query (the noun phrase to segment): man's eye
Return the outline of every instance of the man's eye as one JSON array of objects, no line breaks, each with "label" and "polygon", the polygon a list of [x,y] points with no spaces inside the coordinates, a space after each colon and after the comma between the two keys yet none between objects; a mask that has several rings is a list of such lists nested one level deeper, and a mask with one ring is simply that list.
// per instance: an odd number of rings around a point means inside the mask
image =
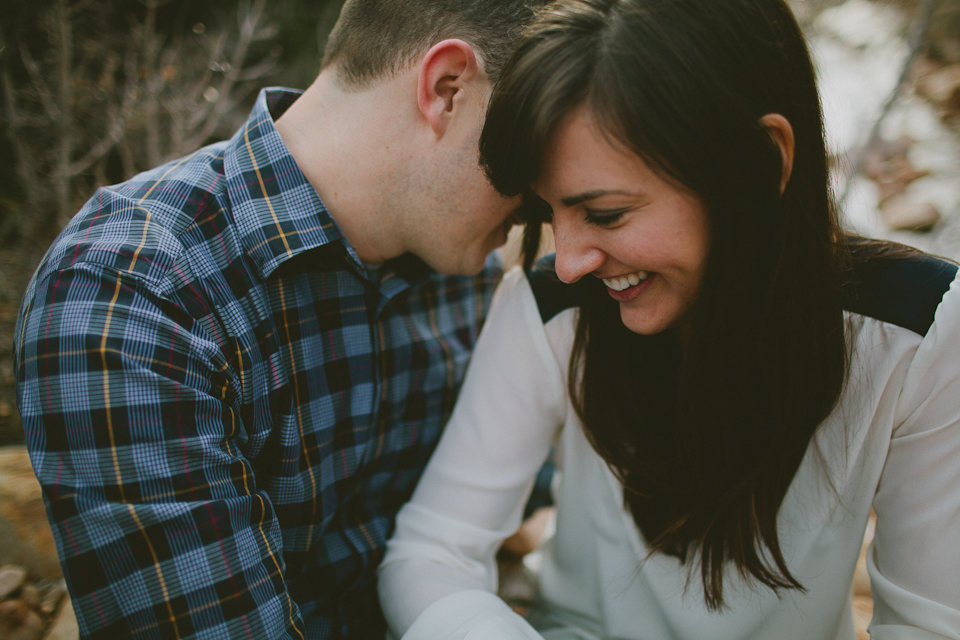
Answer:
[{"label": "man's eye", "polygon": [[590,224],[603,227],[611,225],[620,220],[627,211],[624,207],[620,209],[602,210],[594,209],[586,209],[586,221]]}]

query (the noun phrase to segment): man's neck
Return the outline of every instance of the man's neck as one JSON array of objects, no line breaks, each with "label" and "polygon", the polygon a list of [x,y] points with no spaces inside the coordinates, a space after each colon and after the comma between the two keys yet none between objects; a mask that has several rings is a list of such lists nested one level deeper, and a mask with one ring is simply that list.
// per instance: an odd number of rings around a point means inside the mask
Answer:
[{"label": "man's neck", "polygon": [[402,76],[360,91],[346,91],[340,87],[332,70],[324,70],[314,83],[276,122],[278,132],[305,176],[315,189],[361,260],[376,263],[398,256],[404,252],[403,232],[397,207],[402,200],[403,175],[414,155],[404,142],[409,135],[410,107],[402,98],[415,93],[401,84],[410,81]]}]

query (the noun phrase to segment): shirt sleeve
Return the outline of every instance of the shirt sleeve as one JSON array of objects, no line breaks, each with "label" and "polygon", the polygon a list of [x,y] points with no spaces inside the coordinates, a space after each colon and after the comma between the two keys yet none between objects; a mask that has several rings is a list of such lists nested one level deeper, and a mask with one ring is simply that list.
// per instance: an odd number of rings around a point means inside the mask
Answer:
[{"label": "shirt sleeve", "polygon": [[941,638],[960,639],[960,462],[960,281],[955,280],[939,305],[932,325],[920,344],[906,376],[896,410],[895,427],[874,502],[877,519],[876,536],[866,559],[876,606],[870,632],[874,640],[915,640]]},{"label": "shirt sleeve", "polygon": [[396,530],[379,571],[379,591],[384,613],[393,634],[406,640],[467,640],[495,637],[499,640],[524,640],[541,638],[526,621],[496,597],[497,571],[494,556],[499,544],[519,526],[526,496],[564,418],[566,403],[562,372],[549,344],[529,283],[518,269],[506,275],[495,296],[491,312],[478,341],[454,412],[413,496],[398,514]]},{"label": "shirt sleeve", "polygon": [[250,462],[240,451],[245,438],[233,373],[222,351],[183,307],[146,286],[140,278],[125,272],[82,263],[44,277],[24,305],[16,348],[18,396],[28,446],[45,498],[60,558],[83,638],[304,638],[304,626],[298,609],[285,588],[280,529],[269,497],[257,487]]}]

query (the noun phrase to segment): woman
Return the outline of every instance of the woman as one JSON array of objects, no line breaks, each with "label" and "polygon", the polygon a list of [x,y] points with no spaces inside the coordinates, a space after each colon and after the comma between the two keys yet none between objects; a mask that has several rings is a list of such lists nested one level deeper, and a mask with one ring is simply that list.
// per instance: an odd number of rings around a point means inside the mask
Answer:
[{"label": "woman", "polygon": [[[380,596],[392,633],[405,638],[592,639],[701,638],[852,639],[851,582],[871,506],[877,513],[876,538],[867,559],[875,601],[874,638],[960,638],[960,357],[960,291],[954,266],[914,251],[844,237],[830,204],[821,117],[812,66],[801,33],[783,0],[561,0],[542,14],[507,67],[492,100],[480,148],[493,183],[503,193],[527,196],[527,255],[538,243],[540,221],[551,220],[557,244],[555,263],[505,277],[477,348],[452,420],[412,500],[401,512],[380,573]],[[517,524],[532,478],[554,444],[561,469],[556,533],[546,548],[538,604],[526,621],[496,598],[495,550]]]}]

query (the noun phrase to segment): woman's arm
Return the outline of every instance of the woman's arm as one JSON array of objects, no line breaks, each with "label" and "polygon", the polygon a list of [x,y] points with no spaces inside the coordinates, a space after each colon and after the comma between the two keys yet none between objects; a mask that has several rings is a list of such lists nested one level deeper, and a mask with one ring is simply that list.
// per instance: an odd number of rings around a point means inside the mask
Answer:
[{"label": "woman's arm", "polygon": [[379,594],[391,632],[406,639],[541,638],[532,628],[496,596],[497,573],[494,555],[501,542],[518,528],[531,485],[565,416],[566,405],[563,375],[549,344],[530,287],[521,271],[508,273],[494,298],[492,310],[480,337],[452,418],[411,500],[398,514],[396,529],[380,569]]},{"label": "woman's arm", "polygon": [[897,407],[893,436],[874,502],[877,518],[876,535],[867,558],[875,604],[871,633],[873,640],[937,638],[960,639],[960,456],[960,281],[954,281],[937,309],[935,321],[921,343],[908,372]]}]

